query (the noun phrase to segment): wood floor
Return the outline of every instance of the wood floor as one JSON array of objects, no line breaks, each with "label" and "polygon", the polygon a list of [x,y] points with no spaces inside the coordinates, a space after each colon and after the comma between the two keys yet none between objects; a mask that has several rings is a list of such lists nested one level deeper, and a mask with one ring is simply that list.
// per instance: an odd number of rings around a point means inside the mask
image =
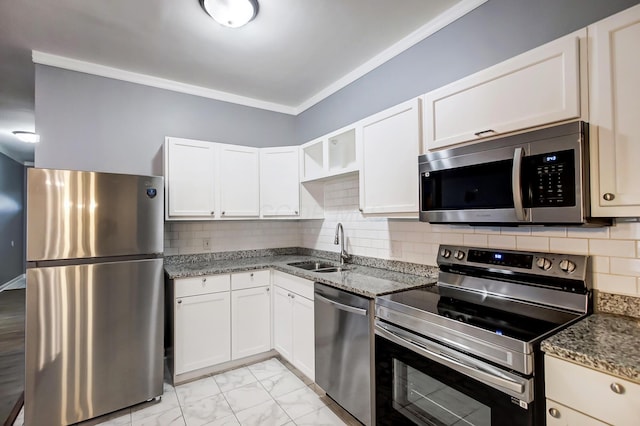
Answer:
[{"label": "wood floor", "polygon": [[21,396],[24,388],[24,335],[25,313],[25,289],[9,290],[0,292],[0,424],[4,423],[16,403]]}]

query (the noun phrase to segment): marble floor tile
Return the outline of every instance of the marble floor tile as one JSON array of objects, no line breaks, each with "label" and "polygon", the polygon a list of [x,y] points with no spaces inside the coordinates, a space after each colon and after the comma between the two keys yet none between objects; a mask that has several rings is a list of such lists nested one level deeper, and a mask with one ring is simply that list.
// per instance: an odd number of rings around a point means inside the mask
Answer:
[{"label": "marble floor tile", "polygon": [[306,415],[295,420],[296,426],[340,426],[347,425],[328,407],[324,407],[307,415]]},{"label": "marble floor tile", "polygon": [[118,412],[110,415],[104,416],[96,421],[98,422],[93,424],[103,426],[127,426],[131,425],[132,421],[131,410],[129,409],[124,410],[124,412]]},{"label": "marble floor tile", "polygon": [[177,407],[166,411],[159,413],[153,415],[133,422],[131,426],[185,426],[185,422],[183,416],[181,408]]},{"label": "marble floor tile", "polygon": [[240,424],[235,415],[231,415],[204,425],[205,426],[240,426]]},{"label": "marble floor tile", "polygon": [[213,376],[221,391],[222,392],[226,392],[246,385],[257,381],[257,379],[247,367],[243,367]]},{"label": "marble floor tile", "polygon": [[223,394],[234,412],[235,413],[268,401],[273,399],[260,383],[256,382],[232,390]]},{"label": "marble floor tile", "polygon": [[233,415],[231,408],[222,394],[218,394],[195,402],[192,404],[182,407],[185,421],[188,426],[202,426],[218,420],[226,418]]},{"label": "marble floor tile", "polygon": [[205,377],[205,378],[182,385],[177,386],[175,389],[181,406],[190,404],[204,398],[215,395],[220,394],[221,392],[219,387],[213,378],[209,377]]},{"label": "marble floor tile", "polygon": [[291,372],[287,370],[284,372],[259,381],[264,387],[274,398],[291,392],[295,390],[300,389],[306,386],[303,381]]},{"label": "marble floor tile", "polygon": [[280,426],[287,423],[291,420],[280,406],[275,401],[271,400],[259,405],[236,413],[236,416],[242,426]]},{"label": "marble floor tile", "polygon": [[269,377],[288,371],[289,371],[282,363],[275,358],[271,358],[271,359],[264,361],[248,366],[251,372],[255,375],[258,380],[262,380]]},{"label": "marble floor tile", "polygon": [[131,408],[131,422],[134,423],[139,421],[144,418],[153,416],[158,414],[175,408],[179,408],[178,400],[175,393],[168,393],[163,395],[159,402],[152,402],[139,404]]},{"label": "marble floor tile", "polygon": [[308,387],[305,387],[275,398],[276,402],[281,406],[291,419],[295,420],[300,417],[315,411],[325,406],[325,404],[315,392]]}]

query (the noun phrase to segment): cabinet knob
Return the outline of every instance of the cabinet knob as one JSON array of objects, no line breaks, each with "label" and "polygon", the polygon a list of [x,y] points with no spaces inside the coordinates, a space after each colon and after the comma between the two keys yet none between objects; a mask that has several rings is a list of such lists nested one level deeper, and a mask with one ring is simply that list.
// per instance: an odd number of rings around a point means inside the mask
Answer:
[{"label": "cabinet knob", "polygon": [[221,215],[225,215],[226,213],[226,211],[222,211]]},{"label": "cabinet knob", "polygon": [[177,302],[178,304],[182,304],[182,300],[178,300]]},{"label": "cabinet knob", "polygon": [[618,383],[614,382],[615,383],[611,383],[610,387],[613,392],[617,394],[623,394],[625,393],[625,389],[624,386]]},{"label": "cabinet knob", "polygon": [[268,293],[270,292],[270,288],[268,286],[266,289],[267,294]]},{"label": "cabinet knob", "polygon": [[254,273],[250,273],[250,277],[254,278],[252,277],[254,277]]},{"label": "cabinet knob", "polygon": [[362,214],[363,213],[363,209],[361,208],[359,208],[359,210]]},{"label": "cabinet knob", "polygon": [[297,215],[300,213],[296,210],[295,212],[294,210],[294,214]]},{"label": "cabinet knob", "polygon": [[615,195],[612,193],[606,193],[603,195],[603,199],[607,201],[611,201],[615,199]]},{"label": "cabinet knob", "polygon": [[207,279],[205,278],[203,278],[202,281],[204,283],[206,283]]},{"label": "cabinet knob", "polygon": [[291,294],[291,298],[294,299],[295,297],[295,295],[293,294]]},{"label": "cabinet knob", "polygon": [[210,213],[212,216],[216,214],[214,213],[216,212],[212,211]]},{"label": "cabinet knob", "polygon": [[551,416],[555,418],[560,418],[561,415],[559,410],[555,408],[550,408],[548,411],[550,415]]}]

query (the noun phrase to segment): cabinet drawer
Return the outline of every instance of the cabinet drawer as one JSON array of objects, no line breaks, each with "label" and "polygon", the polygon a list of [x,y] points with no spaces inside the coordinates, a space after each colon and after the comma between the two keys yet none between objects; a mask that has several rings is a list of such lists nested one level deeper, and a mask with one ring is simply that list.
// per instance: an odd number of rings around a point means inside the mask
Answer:
[{"label": "cabinet drawer", "polygon": [[308,299],[313,300],[314,298],[314,288],[313,281],[278,271],[273,271],[273,283],[287,290],[295,293]]},{"label": "cabinet drawer", "polygon": [[[636,425],[640,416],[640,385],[568,362],[553,357],[545,356],[545,386],[547,398],[551,399],[602,421],[620,426],[627,425]],[[618,388],[618,392],[613,391],[614,387]]]},{"label": "cabinet drawer", "polygon": [[204,276],[176,279],[174,283],[175,289],[175,298],[182,297],[226,291],[230,291],[230,277],[227,273],[222,275]]},{"label": "cabinet drawer", "polygon": [[547,399],[546,404],[546,412],[547,426],[606,426],[607,424],[569,408],[552,400]]},{"label": "cabinet drawer", "polygon": [[231,274],[231,286],[232,290],[236,290],[264,286],[270,284],[270,270],[257,270],[255,271],[251,271]]}]

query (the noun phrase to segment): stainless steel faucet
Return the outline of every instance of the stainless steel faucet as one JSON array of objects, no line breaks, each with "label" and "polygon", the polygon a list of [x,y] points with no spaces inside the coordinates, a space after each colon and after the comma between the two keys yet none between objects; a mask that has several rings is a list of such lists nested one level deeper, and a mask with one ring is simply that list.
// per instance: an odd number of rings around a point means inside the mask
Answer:
[{"label": "stainless steel faucet", "polygon": [[338,223],[336,228],[334,240],[334,244],[336,245],[340,244],[340,265],[344,265],[345,260],[349,259],[350,256],[347,254],[345,246],[344,233],[343,225],[340,223]]}]

